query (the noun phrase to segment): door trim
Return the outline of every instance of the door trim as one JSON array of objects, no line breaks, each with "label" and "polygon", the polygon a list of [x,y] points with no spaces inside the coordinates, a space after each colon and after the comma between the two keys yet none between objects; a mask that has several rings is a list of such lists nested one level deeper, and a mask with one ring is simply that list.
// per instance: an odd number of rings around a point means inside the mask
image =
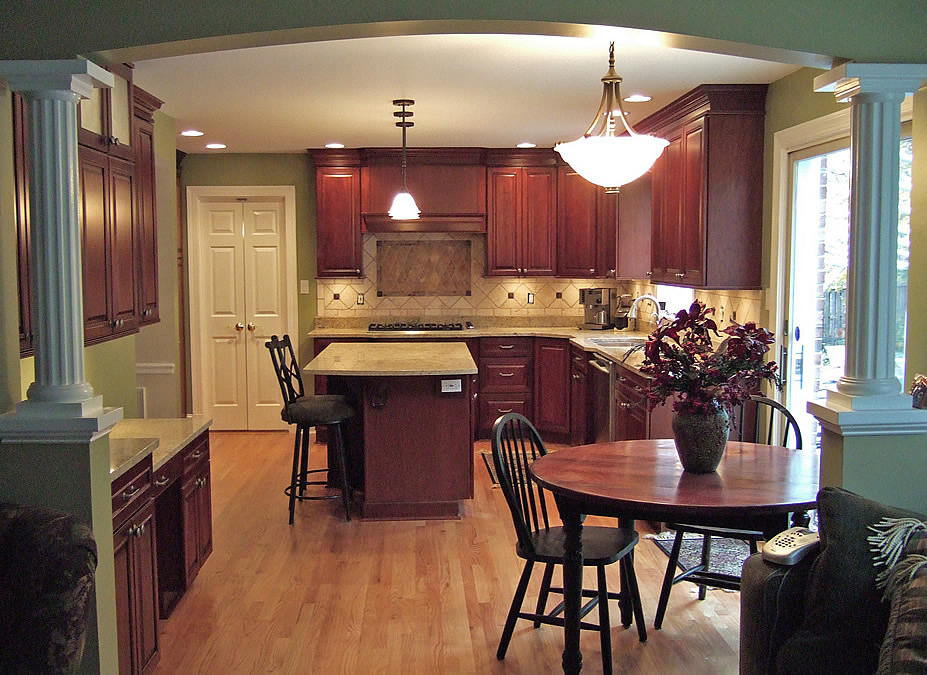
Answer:
[{"label": "door trim", "polygon": [[201,351],[201,306],[200,295],[201,287],[199,273],[201,269],[202,229],[199,219],[200,206],[203,201],[219,198],[282,199],[284,204],[284,218],[286,253],[284,261],[287,317],[287,333],[295,337],[298,331],[296,241],[295,186],[289,185],[273,186],[187,186],[186,191],[187,219],[187,246],[189,263],[187,278],[189,290],[190,364],[193,414],[203,414],[207,407],[202,386],[203,379]]}]

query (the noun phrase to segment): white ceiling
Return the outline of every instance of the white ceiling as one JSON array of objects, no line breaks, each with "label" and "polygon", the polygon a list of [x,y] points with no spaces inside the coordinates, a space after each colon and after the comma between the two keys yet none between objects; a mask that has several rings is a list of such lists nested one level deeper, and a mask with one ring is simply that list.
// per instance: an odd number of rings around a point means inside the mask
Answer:
[{"label": "white ceiling", "polygon": [[[409,147],[511,147],[528,140],[543,148],[580,136],[591,122],[602,94],[600,79],[607,69],[608,39],[513,35],[421,35],[349,39],[265,47],[136,61],[134,79],[138,85],[166,102],[161,110],[177,120],[177,132],[193,127],[206,132],[202,138],[177,137],[177,149],[190,153],[215,152],[205,149],[205,142],[224,142],[228,148],[217,152],[265,153],[301,152],[336,141],[351,147],[400,146],[401,132],[394,124],[392,99],[413,98],[414,127],[408,130]],[[795,65],[662,46],[642,32],[640,39],[626,39],[616,45],[616,69],[623,78],[622,96],[643,92],[653,97],[651,102],[625,104],[632,124],[701,83],[770,83],[799,68]]]}]

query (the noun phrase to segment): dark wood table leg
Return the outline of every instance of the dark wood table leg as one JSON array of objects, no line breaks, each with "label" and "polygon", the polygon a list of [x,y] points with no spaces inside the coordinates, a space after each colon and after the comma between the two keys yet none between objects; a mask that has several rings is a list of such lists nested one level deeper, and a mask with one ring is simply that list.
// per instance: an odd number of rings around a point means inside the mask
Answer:
[{"label": "dark wood table leg", "polygon": [[578,673],[582,670],[582,655],[580,649],[580,611],[582,602],[583,564],[582,539],[582,524],[584,517],[581,513],[578,504],[568,499],[555,496],[564,529],[564,554],[563,577],[564,601],[564,649],[562,657],[563,673],[573,674]]}]

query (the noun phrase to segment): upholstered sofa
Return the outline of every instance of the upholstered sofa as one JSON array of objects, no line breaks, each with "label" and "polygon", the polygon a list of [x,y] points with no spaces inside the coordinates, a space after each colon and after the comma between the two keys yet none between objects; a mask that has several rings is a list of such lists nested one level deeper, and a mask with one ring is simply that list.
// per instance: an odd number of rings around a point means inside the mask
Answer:
[{"label": "upholstered sofa", "polygon": [[96,545],[90,529],[70,515],[39,507],[0,503],[0,673],[75,673],[80,665],[97,560]]},{"label": "upholstered sofa", "polygon": [[[927,566],[911,567],[917,574],[897,576],[897,583],[883,584],[891,579],[889,572],[901,572],[899,560],[927,562],[927,538],[922,515],[880,504],[838,488],[824,488],[818,495],[818,513],[821,548],[793,567],[768,563],[759,553],[750,557],[744,565],[741,586],[740,675],[815,673],[927,672],[927,574]],[[901,523],[908,531],[899,545],[896,561],[873,564],[886,538],[872,538],[888,529],[888,523]]]}]

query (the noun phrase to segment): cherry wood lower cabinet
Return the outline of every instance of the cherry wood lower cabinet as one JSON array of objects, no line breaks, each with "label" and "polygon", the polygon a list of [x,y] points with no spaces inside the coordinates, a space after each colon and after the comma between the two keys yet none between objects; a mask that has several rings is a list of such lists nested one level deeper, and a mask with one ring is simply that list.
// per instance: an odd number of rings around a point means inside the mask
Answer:
[{"label": "cherry wood lower cabinet", "polygon": [[151,485],[151,457],[149,456],[113,483],[114,562],[116,583],[117,633],[120,673],[149,673],[159,660],[158,617],[157,539],[155,508]]},{"label": "cherry wood lower cabinet", "polygon": [[592,406],[590,399],[592,391],[589,385],[588,370],[588,356],[585,351],[573,345],[570,355],[571,364],[570,369],[570,445],[581,445],[594,441],[591,437],[592,425],[590,421]]},{"label": "cherry wood lower cabinet", "polygon": [[630,440],[664,438],[672,438],[672,410],[669,401],[649,412],[646,394],[647,380],[643,375],[617,363],[614,398],[616,429],[616,440]]},{"label": "cherry wood lower cabinet", "polygon": [[533,372],[534,350],[534,338],[526,337],[485,337],[480,339],[479,380],[480,385],[479,428],[480,436],[489,436],[494,422],[499,416],[511,412],[523,414],[530,419],[534,414],[534,381]]},{"label": "cherry wood lower cabinet", "polygon": [[159,525],[158,535],[159,616],[163,619],[168,618],[212,551],[211,488],[208,430],[192,441],[154,474],[154,484],[156,488],[156,512]]},{"label": "cherry wood lower cabinet", "polygon": [[570,435],[570,383],[571,353],[569,340],[564,338],[540,338],[535,338],[534,355],[534,424],[541,432],[564,437]]}]

